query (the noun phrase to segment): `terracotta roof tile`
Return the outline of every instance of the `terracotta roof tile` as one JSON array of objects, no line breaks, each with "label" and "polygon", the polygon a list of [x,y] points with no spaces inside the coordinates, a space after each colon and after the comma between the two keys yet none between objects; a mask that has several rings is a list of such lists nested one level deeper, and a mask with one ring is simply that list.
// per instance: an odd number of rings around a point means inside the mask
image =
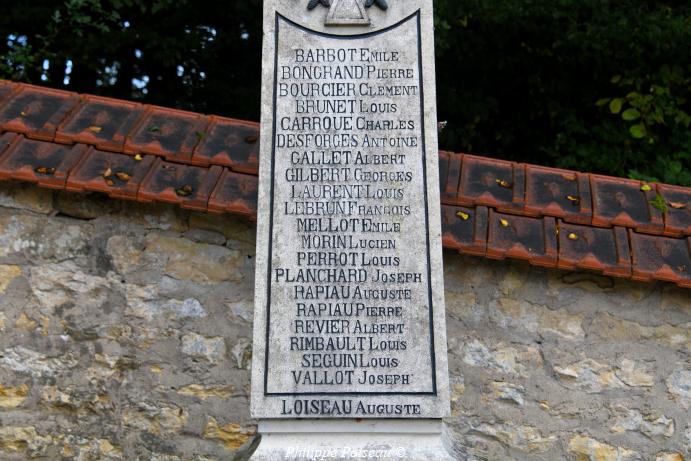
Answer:
[{"label": "terracotta roof tile", "polygon": [[557,236],[556,219],[551,217],[537,218],[504,214],[491,210],[489,214],[489,229],[486,256],[495,259],[503,259],[507,257],[526,260],[535,265],[549,267],[557,267],[558,261]]},{"label": "terracotta roof tile", "polygon": [[446,187],[449,170],[449,153],[445,151],[439,151],[438,165],[439,173],[439,184],[441,199],[442,203],[455,203],[456,199],[456,193],[450,200],[445,194],[445,187]]},{"label": "terracotta roof tile", "polygon": [[0,107],[4,103],[7,98],[11,95],[11,93],[17,90],[16,86],[7,81],[0,80]]},{"label": "terracotta roof tile", "polygon": [[661,211],[652,206],[651,201],[657,196],[653,186],[645,187],[645,183],[641,181],[595,175],[591,175],[591,183],[593,198],[593,224],[597,226],[622,226],[632,228],[642,232],[662,234],[664,230],[664,224]]},{"label": "terracotta roof tile", "polygon": [[138,201],[151,202],[157,201],[177,204],[183,207],[199,211],[207,211],[209,198],[223,170],[219,165],[207,168],[168,162],[158,158],[142,183],[137,196]]},{"label": "terracotta roof tile", "polygon": [[246,216],[256,219],[257,207],[258,182],[256,177],[238,173],[225,169],[217,185],[211,195],[208,205],[208,211],[214,213],[232,213]]},{"label": "terracotta roof tile", "polygon": [[628,277],[631,273],[631,256],[626,229],[621,227],[609,228],[603,228],[567,223],[560,221],[559,226],[559,256],[558,267],[564,269],[585,269],[598,271],[606,275],[612,275],[622,277]]},{"label": "terracotta roof tile", "polygon": [[259,153],[259,124],[212,116],[210,125],[207,134],[203,136],[191,159],[192,163],[204,165],[212,164],[231,167],[234,171],[243,173],[256,174],[258,169]]},{"label": "terracotta roof tile", "polygon": [[[45,187],[101,192],[120,199],[174,203],[186,208],[215,213],[231,213],[257,218],[258,123],[205,115],[92,96],[86,96],[0,80],[0,178],[29,181]],[[691,189],[594,175],[441,151],[439,157],[443,246],[463,253],[501,259],[506,257],[524,259],[541,266],[600,271],[606,275],[646,280],[664,280],[691,288],[689,244],[691,237]],[[667,209],[664,213],[650,203],[655,199],[665,201]]]},{"label": "terracotta roof tile", "polygon": [[1,135],[0,138],[0,162],[2,159],[2,155],[11,144],[22,137],[12,132],[8,132]]},{"label": "terracotta roof tile", "polygon": [[588,175],[571,171],[527,165],[526,170],[526,205],[524,211],[528,214],[539,216],[545,215],[559,217],[568,222],[590,224],[592,220],[591,197],[590,184]]},{"label": "terracotta roof tile", "polygon": [[154,163],[155,157],[150,155],[144,156],[139,161],[133,156],[101,151],[91,148],[69,176],[66,186],[67,190],[75,192],[95,191],[105,193],[115,198],[137,200],[139,187]]},{"label": "terracotta roof tile", "polygon": [[57,189],[65,189],[68,174],[79,161],[87,150],[87,146],[83,145],[67,146],[26,139],[18,137],[10,146],[0,158],[0,179],[12,179],[36,183],[40,186]]},{"label": "terracotta roof tile", "polygon": [[633,259],[633,269],[632,278],[635,280],[648,281],[653,279],[679,283],[680,285],[691,287],[691,257],[690,248],[691,238],[680,239],[642,234],[629,230]]},{"label": "terracotta roof tile", "polygon": [[198,114],[177,110],[149,106],[139,124],[128,137],[125,144],[125,152],[133,154],[141,153],[162,156],[170,160],[183,161],[190,161],[195,147],[205,135],[209,121],[208,117]]},{"label": "terracotta roof tile", "polygon": [[79,102],[79,95],[72,93],[28,85],[19,85],[19,90],[14,92],[9,100],[5,102],[0,110],[0,126],[3,131],[10,131],[25,134],[33,139],[46,140],[52,141],[58,126],[66,116]]},{"label": "terracotta roof tile", "polygon": [[443,205],[441,214],[442,218],[442,226],[443,232],[442,237],[443,245],[448,248],[459,250],[467,254],[471,254],[479,256],[485,256],[487,249],[487,236],[488,216],[489,212],[486,207],[482,207],[472,208]]},{"label": "terracotta roof tile", "polygon": [[[458,196],[461,179],[461,175],[463,160],[463,155],[447,152],[446,171],[446,180],[445,184],[441,189],[441,197],[444,202],[454,204],[458,203]],[[469,205],[473,205],[475,203],[466,203]]]},{"label": "terracotta roof tile", "polygon": [[495,208],[500,211],[508,212],[521,211],[524,205],[525,181],[525,169],[524,165],[505,161],[473,156],[465,154],[463,158],[457,204],[469,206],[476,205],[482,205]]},{"label": "terracotta roof tile", "polygon": [[65,121],[59,127],[55,138],[56,142],[65,143],[84,143],[92,145],[99,149],[119,152],[123,151],[127,135],[131,132],[135,125],[144,113],[144,107],[140,104],[92,96],[85,96],[81,103]]},{"label": "terracotta roof tile", "polygon": [[691,189],[675,186],[661,184],[657,186],[658,191],[664,199],[667,205],[667,210],[664,216],[665,224],[664,231],[665,235],[676,236],[691,235]]}]

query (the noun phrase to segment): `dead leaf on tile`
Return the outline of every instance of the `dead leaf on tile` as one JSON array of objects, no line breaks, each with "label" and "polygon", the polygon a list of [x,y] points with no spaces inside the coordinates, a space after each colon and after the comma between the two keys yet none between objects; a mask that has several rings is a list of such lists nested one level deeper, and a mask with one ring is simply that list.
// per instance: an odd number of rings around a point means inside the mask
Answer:
[{"label": "dead leaf on tile", "polygon": [[129,181],[131,179],[131,175],[125,172],[116,172],[115,174],[118,179],[125,182]]},{"label": "dead leaf on tile", "polygon": [[670,202],[668,203],[671,208],[678,209],[685,209],[687,206],[687,204],[683,202]]},{"label": "dead leaf on tile", "polygon": [[102,131],[102,127],[96,126],[91,126],[87,129],[90,131],[96,133],[100,133]]},{"label": "dead leaf on tile", "polygon": [[40,166],[35,169],[36,173],[47,175],[52,175],[55,173],[56,169],[51,167]]},{"label": "dead leaf on tile", "polygon": [[509,224],[508,220],[504,219],[500,219],[500,224],[504,227],[508,227],[509,225]]},{"label": "dead leaf on tile", "polygon": [[178,196],[185,197],[189,196],[193,191],[192,187],[188,185],[186,185],[182,187],[175,190],[175,191]]},{"label": "dead leaf on tile", "polygon": [[470,216],[469,214],[462,211],[458,211],[456,214],[458,217],[464,220],[468,220]]},{"label": "dead leaf on tile", "polygon": [[500,179],[496,179],[496,183],[505,188],[511,188],[513,184],[505,180]]},{"label": "dead leaf on tile", "polygon": [[112,170],[111,168],[107,168],[103,174],[104,179],[105,178],[109,178],[112,174]]}]

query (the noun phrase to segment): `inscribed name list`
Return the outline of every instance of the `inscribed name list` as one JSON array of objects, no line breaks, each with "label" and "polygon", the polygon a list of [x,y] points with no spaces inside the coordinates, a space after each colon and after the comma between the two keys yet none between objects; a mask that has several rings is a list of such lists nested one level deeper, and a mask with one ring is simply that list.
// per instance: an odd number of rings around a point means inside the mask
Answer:
[{"label": "inscribed name list", "polygon": [[262,398],[272,400],[278,417],[420,417],[431,414],[423,403],[438,396],[435,341],[445,341],[444,331],[435,331],[435,309],[440,309],[432,272],[437,270],[438,233],[430,233],[430,207],[423,71],[419,11],[386,28],[372,33],[346,36],[315,32],[277,14],[276,18],[270,162],[263,163],[268,214],[265,268],[260,266],[264,330]]}]

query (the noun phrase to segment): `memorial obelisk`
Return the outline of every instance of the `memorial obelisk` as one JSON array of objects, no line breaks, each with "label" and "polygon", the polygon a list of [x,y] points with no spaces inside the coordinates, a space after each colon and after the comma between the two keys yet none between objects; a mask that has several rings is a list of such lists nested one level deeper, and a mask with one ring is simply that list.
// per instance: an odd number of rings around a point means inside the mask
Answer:
[{"label": "memorial obelisk", "polygon": [[263,439],[252,459],[346,459],[374,457],[380,459],[449,460],[441,441],[441,418],[449,413],[449,400],[441,241],[432,0],[265,0],[262,95],[261,146],[251,410]]}]

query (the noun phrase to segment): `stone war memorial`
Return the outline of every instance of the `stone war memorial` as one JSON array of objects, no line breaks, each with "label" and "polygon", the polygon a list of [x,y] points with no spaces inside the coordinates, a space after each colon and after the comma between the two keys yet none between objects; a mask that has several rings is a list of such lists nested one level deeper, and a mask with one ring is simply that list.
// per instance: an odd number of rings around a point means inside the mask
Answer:
[{"label": "stone war memorial", "polygon": [[264,2],[264,60],[259,187],[251,416],[258,418],[263,439],[253,459],[309,459],[324,450],[341,459],[357,457],[357,450],[386,452],[382,459],[441,459],[446,456],[441,443],[441,418],[449,414],[449,403],[439,199],[432,4],[417,0],[368,2],[352,0],[301,3],[287,0],[271,0]]},{"label": "stone war memorial", "polygon": [[[0,79],[0,461],[156,461],[405,460],[420,461],[686,461],[691,457],[691,188],[438,150],[439,119],[454,124],[435,94],[433,3],[443,23],[441,2],[417,0],[265,0],[262,15],[251,2],[234,8],[263,20],[261,99],[261,120],[243,120],[72,91],[82,86],[61,85],[63,76],[40,85]],[[199,35],[211,57],[230,27]],[[150,74],[152,101],[170,83]],[[191,21],[177,4],[164,7],[180,21]],[[70,81],[77,82],[85,63],[75,57]],[[131,18],[126,36],[140,34],[138,22]],[[480,33],[469,16],[465,37]],[[259,47],[259,23],[247,30]],[[460,109],[474,116],[477,100]],[[146,48],[135,65],[149,63]],[[52,60],[46,75],[60,70]]]}]

